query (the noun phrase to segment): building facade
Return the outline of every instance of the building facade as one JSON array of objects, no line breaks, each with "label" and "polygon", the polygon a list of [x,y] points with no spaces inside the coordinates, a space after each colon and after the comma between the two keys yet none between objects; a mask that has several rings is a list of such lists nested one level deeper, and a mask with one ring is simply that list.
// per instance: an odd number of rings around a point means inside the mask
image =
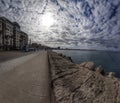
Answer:
[{"label": "building facade", "polygon": [[24,32],[21,31],[20,34],[20,47],[21,49],[25,49],[27,47],[28,43],[28,35]]},{"label": "building facade", "polygon": [[4,28],[5,32],[4,30],[5,34],[4,39],[5,37],[4,41],[4,45],[6,50],[14,49],[13,48],[13,23],[6,19],[5,22],[5,30]]},{"label": "building facade", "polygon": [[13,40],[13,49],[18,50],[20,49],[20,39],[21,41],[20,35],[21,37],[20,25],[18,23],[14,22],[14,31],[13,35],[14,33]]},{"label": "building facade", "polygon": [[13,23],[7,19],[3,17],[0,17],[0,49],[7,50],[18,50],[27,45],[28,43],[28,35],[20,30],[20,28],[19,24],[15,22]]},{"label": "building facade", "polygon": [[2,37],[3,39],[2,32],[2,26],[3,24],[1,18],[0,21],[0,49],[2,49],[3,44],[3,40]]},{"label": "building facade", "polygon": [[0,46],[1,44],[0,48],[3,49],[8,50],[12,49],[13,45],[13,23],[7,19],[3,17],[0,17]]}]

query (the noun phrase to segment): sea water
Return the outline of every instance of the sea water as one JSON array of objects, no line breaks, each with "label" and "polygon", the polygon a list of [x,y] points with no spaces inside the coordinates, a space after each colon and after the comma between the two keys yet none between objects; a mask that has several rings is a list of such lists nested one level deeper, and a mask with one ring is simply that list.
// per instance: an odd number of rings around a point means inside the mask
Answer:
[{"label": "sea water", "polygon": [[100,65],[104,68],[105,72],[115,72],[117,77],[119,77],[120,79],[120,52],[103,51],[88,51],[72,50],[55,50],[55,52],[62,53],[67,56],[70,56],[74,62],[75,63],[79,64],[83,62],[92,61],[97,65],[95,66],[99,66]]}]

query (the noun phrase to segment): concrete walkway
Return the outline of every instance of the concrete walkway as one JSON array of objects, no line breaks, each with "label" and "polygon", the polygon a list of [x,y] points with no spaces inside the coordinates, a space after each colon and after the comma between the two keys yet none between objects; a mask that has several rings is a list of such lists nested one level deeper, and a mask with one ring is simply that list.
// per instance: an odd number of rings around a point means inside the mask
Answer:
[{"label": "concrete walkway", "polygon": [[48,63],[47,52],[43,51],[40,52],[35,55],[35,56],[21,64],[6,72],[1,73],[0,76],[0,103],[50,103],[49,82],[49,76]]}]

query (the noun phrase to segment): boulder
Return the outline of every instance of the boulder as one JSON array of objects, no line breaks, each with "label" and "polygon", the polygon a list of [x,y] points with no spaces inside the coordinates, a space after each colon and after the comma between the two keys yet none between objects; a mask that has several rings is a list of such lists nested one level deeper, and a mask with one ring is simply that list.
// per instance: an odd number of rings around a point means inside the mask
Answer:
[{"label": "boulder", "polygon": [[104,69],[103,69],[101,65],[99,66],[94,70],[97,72],[103,75],[105,75]]},{"label": "boulder", "polygon": [[85,62],[87,63],[83,66],[86,68],[88,68],[88,69],[93,71],[95,69],[95,65],[94,62]]},{"label": "boulder", "polygon": [[70,57],[66,57],[66,59],[72,62],[73,62],[72,58]]},{"label": "boulder", "polygon": [[109,72],[108,75],[108,77],[113,78],[111,77],[115,77],[116,73],[114,72]]},{"label": "boulder", "polygon": [[61,53],[59,53],[59,56],[63,56],[63,54]]},{"label": "boulder", "polygon": [[87,62],[84,62],[78,65],[81,67],[84,67],[85,66]]},{"label": "boulder", "polygon": [[[95,64],[92,62],[85,62],[81,64],[79,66],[75,64],[64,58],[58,56],[60,55],[56,55],[52,52],[48,54],[49,56],[50,64],[51,78],[50,78],[52,86],[51,90],[53,93],[54,97],[52,103],[120,103],[120,79],[116,78],[113,76],[116,74],[112,72],[111,72],[106,76],[103,76],[99,73],[103,73],[103,70],[101,66],[97,67],[95,72],[90,70],[94,70]],[[108,77],[113,77],[115,78],[110,78]]]}]

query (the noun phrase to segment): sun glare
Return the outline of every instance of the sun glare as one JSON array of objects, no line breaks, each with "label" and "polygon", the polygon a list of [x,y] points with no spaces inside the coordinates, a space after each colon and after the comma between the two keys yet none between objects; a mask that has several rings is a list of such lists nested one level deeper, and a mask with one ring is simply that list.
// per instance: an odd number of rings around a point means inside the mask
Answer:
[{"label": "sun glare", "polygon": [[53,25],[54,24],[54,20],[52,14],[50,13],[46,13],[48,14],[44,14],[42,17],[42,25],[46,27],[49,27]]}]

